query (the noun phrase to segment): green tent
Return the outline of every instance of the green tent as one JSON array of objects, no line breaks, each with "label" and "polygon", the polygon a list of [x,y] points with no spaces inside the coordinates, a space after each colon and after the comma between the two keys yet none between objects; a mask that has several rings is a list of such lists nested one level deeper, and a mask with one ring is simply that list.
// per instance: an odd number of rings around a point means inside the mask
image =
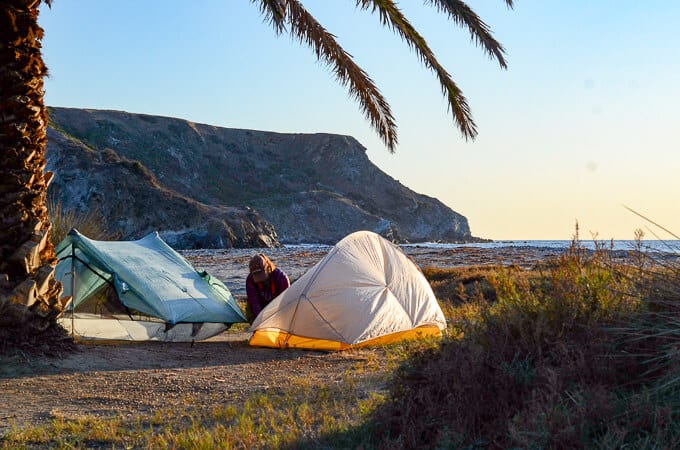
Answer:
[{"label": "green tent", "polygon": [[64,296],[72,298],[59,321],[75,336],[85,339],[188,341],[204,339],[226,330],[231,324],[247,321],[227,287],[221,282],[205,272],[198,272],[185,259],[162,240],[156,231],[137,241],[98,241],[87,238],[75,229],[56,248],[58,260],[55,277],[64,285]]}]

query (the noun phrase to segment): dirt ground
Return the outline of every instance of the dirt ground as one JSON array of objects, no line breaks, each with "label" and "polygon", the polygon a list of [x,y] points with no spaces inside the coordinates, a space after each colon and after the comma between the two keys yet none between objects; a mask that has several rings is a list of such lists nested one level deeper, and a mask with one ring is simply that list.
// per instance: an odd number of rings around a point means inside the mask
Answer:
[{"label": "dirt ground", "polygon": [[2,361],[0,368],[0,390],[2,397],[0,404],[0,436],[13,427],[44,423],[57,416],[72,418],[85,415],[106,416],[149,414],[190,400],[194,405],[217,406],[243,397],[253,392],[282,387],[294,379],[331,383],[340,381],[367,360],[369,353],[380,353],[380,350],[354,350],[347,352],[323,352],[267,349],[250,347],[247,342],[250,333],[238,332],[226,332],[212,339],[194,344],[149,342],[128,344],[80,345],[74,353],[51,358],[30,359],[19,357]]},{"label": "dirt ground", "polygon": [[[249,332],[230,332],[193,345],[186,343],[80,344],[75,352],[51,358],[33,358],[17,356],[10,360],[0,360],[0,436],[15,426],[44,423],[55,416],[74,417],[85,415],[108,416],[146,414],[161,408],[167,408],[188,398],[199,405],[219,405],[258,391],[286,386],[293,378],[311,381],[339,382],[347,376],[362,376],[362,365],[370,359],[374,363],[384,356],[380,349],[366,349],[341,352],[323,352],[253,348],[248,345]],[[422,266],[448,267],[485,264],[517,264],[528,267],[553,255],[550,250],[524,249],[458,249],[440,250],[424,248],[411,248],[406,251]],[[249,258],[253,250],[185,251],[185,256],[199,269],[206,270],[223,280],[236,295],[242,293]],[[329,249],[305,250],[274,249],[268,252],[275,262],[284,268],[294,280],[322,258]],[[374,390],[380,386],[366,386]]]}]

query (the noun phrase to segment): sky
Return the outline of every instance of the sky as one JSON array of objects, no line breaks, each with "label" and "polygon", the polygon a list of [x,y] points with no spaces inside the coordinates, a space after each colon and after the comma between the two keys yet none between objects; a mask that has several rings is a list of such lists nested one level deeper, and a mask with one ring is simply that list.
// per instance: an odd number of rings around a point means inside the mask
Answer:
[{"label": "sky", "polygon": [[496,240],[572,239],[578,222],[581,239],[633,239],[636,228],[644,230],[646,239],[669,238],[662,230],[629,211],[627,207],[680,235],[680,129],[678,125],[680,98],[680,2],[665,0],[516,0],[514,9],[508,9],[502,0],[468,0],[468,4],[479,14],[505,48],[509,69],[503,70],[470,40],[470,35],[424,1],[400,1],[399,5],[467,97],[479,134],[474,141],[465,141],[454,123],[436,78],[398,36],[382,26],[377,15],[356,9],[354,0],[302,0],[306,7],[372,77],[391,106],[398,125],[399,145],[391,155],[345,88],[338,83],[325,63],[317,61],[313,51],[285,34],[278,37],[260,13],[258,5],[248,0],[56,0],[49,9],[43,4],[39,21],[44,30],[43,56],[51,73],[45,85],[48,106],[108,109],[175,117],[222,127],[293,133],[333,133],[353,136],[366,148],[369,159],[386,173],[418,193],[434,197],[468,219],[473,236]]}]

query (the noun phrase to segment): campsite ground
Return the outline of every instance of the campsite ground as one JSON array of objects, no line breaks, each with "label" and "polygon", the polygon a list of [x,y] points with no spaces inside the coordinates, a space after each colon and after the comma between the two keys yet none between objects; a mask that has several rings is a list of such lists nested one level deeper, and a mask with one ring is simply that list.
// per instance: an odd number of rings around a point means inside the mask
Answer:
[{"label": "campsite ground", "polygon": [[[14,426],[44,423],[55,417],[75,418],[88,415],[101,416],[125,416],[148,414],[177,405],[216,406],[247,397],[250,393],[284,387],[292,383],[339,383],[349,378],[365,392],[381,390],[384,378],[379,375],[387,372],[388,354],[381,349],[364,349],[333,353],[308,351],[263,349],[247,346],[249,334],[241,328],[193,345],[184,343],[80,344],[74,353],[37,358],[20,355],[0,361],[0,391],[4,400],[0,403],[0,437]],[[555,250],[522,248],[480,249],[473,248],[439,249],[413,247],[406,250],[420,266],[450,267],[471,265],[510,264],[530,267],[554,254]],[[198,268],[207,270],[225,282],[239,298],[242,294],[242,287],[251,250],[185,251],[185,256]],[[323,257],[327,249],[297,249],[268,250],[276,263],[283,267],[294,280]]]},{"label": "campsite ground", "polygon": [[[105,416],[149,414],[178,405],[218,406],[244,398],[253,392],[282,387],[296,380],[338,382],[355,371],[360,380],[364,361],[381,353],[369,350],[354,350],[349,352],[329,353],[301,351],[286,351],[248,347],[247,340],[249,334],[242,332],[229,332],[197,344],[151,342],[134,344],[80,345],[75,353],[37,360],[19,357],[3,363],[0,369],[0,391],[4,400],[0,403],[0,436],[14,426],[44,423],[55,417],[74,418],[86,415]],[[380,386],[366,386],[366,390],[374,390]]]}]

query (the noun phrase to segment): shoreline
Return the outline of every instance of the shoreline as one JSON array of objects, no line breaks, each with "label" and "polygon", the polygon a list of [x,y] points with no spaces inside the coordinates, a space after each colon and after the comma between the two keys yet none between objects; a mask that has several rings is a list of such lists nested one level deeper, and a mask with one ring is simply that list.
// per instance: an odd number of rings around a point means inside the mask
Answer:
[{"label": "shoreline", "polygon": [[[204,270],[224,282],[235,296],[245,294],[245,280],[248,274],[248,261],[256,253],[264,253],[294,281],[310,269],[328,253],[333,246],[305,246],[274,248],[227,249],[211,250],[181,250],[180,253],[198,270]],[[529,270],[536,268],[539,264],[564,255],[568,247],[503,246],[497,247],[462,246],[447,248],[414,245],[400,246],[405,254],[413,259],[421,268],[432,267],[445,269],[472,266],[516,266]],[[631,258],[631,250],[612,250],[612,257],[615,262],[625,262]],[[669,258],[677,260],[680,254],[668,254]]]}]

